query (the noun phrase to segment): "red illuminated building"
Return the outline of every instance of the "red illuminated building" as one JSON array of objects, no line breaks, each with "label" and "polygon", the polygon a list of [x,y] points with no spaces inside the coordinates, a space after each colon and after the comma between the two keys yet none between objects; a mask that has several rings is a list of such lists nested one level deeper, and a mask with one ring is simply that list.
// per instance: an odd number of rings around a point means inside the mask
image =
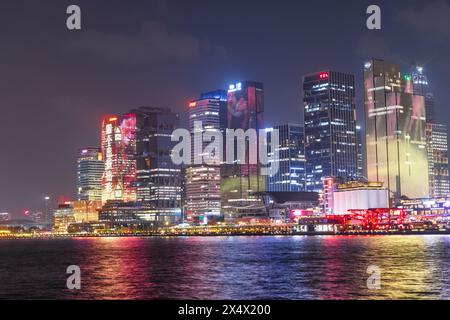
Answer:
[{"label": "red illuminated building", "polygon": [[136,177],[136,162],[135,158],[136,148],[136,116],[133,114],[127,114],[121,117],[115,116],[111,116],[104,119],[102,125],[102,153],[105,165],[102,181],[102,201],[103,203],[109,200],[136,201],[136,189],[135,185]]}]

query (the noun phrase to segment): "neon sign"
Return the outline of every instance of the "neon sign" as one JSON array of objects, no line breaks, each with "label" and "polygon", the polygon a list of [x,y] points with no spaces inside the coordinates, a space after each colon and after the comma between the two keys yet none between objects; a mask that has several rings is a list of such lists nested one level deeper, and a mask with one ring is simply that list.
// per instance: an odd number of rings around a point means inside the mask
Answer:
[{"label": "neon sign", "polygon": [[242,89],[242,83],[238,83],[236,84],[231,84],[229,87],[228,93],[229,92],[241,91]]}]

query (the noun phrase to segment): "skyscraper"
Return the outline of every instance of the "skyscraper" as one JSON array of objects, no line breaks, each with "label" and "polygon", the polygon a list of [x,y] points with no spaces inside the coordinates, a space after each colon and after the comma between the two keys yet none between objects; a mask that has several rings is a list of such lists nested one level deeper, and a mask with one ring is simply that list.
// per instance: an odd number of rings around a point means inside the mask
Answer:
[{"label": "skyscraper", "polygon": [[424,96],[425,101],[426,127],[427,150],[428,156],[429,178],[429,190],[431,198],[445,197],[450,195],[448,161],[448,135],[447,126],[438,122],[434,113],[434,96],[429,82],[423,66],[416,64],[412,64],[410,69],[412,76],[414,94]]},{"label": "skyscraper", "polygon": [[[257,194],[266,190],[266,177],[260,174],[260,164],[250,164],[249,151],[255,148],[250,148],[249,143],[250,140],[246,136],[246,158],[245,163],[239,163],[235,158],[233,164],[224,164],[221,168],[221,178],[222,212],[227,220],[247,216],[256,216],[265,214],[265,208],[261,198]],[[227,103],[227,128],[232,129],[241,129],[245,131],[252,129],[258,130],[263,128],[264,100],[264,91],[262,83],[246,81],[230,85],[228,90]]]},{"label": "skyscraper", "polygon": [[77,162],[77,197],[78,201],[96,201],[102,199],[102,179],[104,167],[101,150],[100,148],[96,148],[88,147],[89,148],[84,148],[79,151]]},{"label": "skyscraper", "polygon": [[450,194],[448,161],[448,134],[446,125],[439,124],[427,123],[427,127],[426,131],[428,155],[429,173],[430,197],[435,198],[444,197],[448,197]]},{"label": "skyscraper", "polygon": [[356,129],[357,147],[357,176],[359,180],[364,180],[365,178],[365,167],[363,149],[363,135],[361,126],[356,125]]},{"label": "skyscraper", "polygon": [[102,156],[104,160],[104,171],[102,181],[102,199],[103,203],[109,200],[136,201],[136,162],[135,158],[136,152],[136,114],[127,114],[121,117],[115,116],[108,117],[103,120],[102,127]]},{"label": "skyscraper", "polygon": [[358,173],[357,162],[357,143],[356,120],[355,89],[354,75],[332,71],[315,72],[303,77],[304,104],[305,147],[306,165],[306,191],[322,192],[322,177],[334,177],[357,178]]},{"label": "skyscraper", "polygon": [[401,66],[376,59],[373,59],[365,64],[364,71],[365,83],[366,147],[368,176],[369,180],[383,182],[385,187],[389,189],[394,199],[398,199],[402,196],[413,198],[419,198],[428,197],[429,193],[428,178],[428,167],[426,141],[425,97],[414,93],[412,77],[408,72],[402,72]]},{"label": "skyscraper", "polygon": [[267,178],[267,191],[280,192],[298,192],[305,191],[305,159],[304,130],[302,126],[298,124],[290,123],[276,126],[273,128],[279,130],[279,136],[280,146],[269,146],[272,148],[279,148],[279,171],[274,175],[269,175]]},{"label": "skyscraper", "polygon": [[424,67],[415,63],[410,65],[410,70],[413,83],[413,94],[424,96],[425,100],[425,111],[426,119],[427,123],[434,123],[434,95],[431,90],[427,75],[424,72]]},{"label": "skyscraper", "polygon": [[[194,164],[194,137],[201,137],[198,133],[203,134],[206,132],[219,132],[222,136],[226,126],[226,113],[227,97],[225,91],[213,91],[215,92],[202,94],[200,99],[189,102],[189,124],[192,137],[192,164],[186,168],[186,195],[187,215],[189,222],[196,222],[205,223],[213,219],[219,219],[221,214],[220,189],[220,161],[214,164],[206,164],[203,160],[201,164]],[[200,139],[198,142],[202,147],[202,151],[209,143]],[[202,128],[195,127],[195,122],[201,122]]]},{"label": "skyscraper", "polygon": [[137,200],[147,203],[145,205],[150,208],[148,212],[156,215],[160,221],[175,222],[181,218],[181,168],[173,163],[171,156],[172,150],[176,143],[171,141],[172,135],[174,130],[179,127],[179,114],[173,113],[170,109],[154,107],[141,107],[130,112],[136,116],[136,125],[137,129],[136,140],[136,178]]}]

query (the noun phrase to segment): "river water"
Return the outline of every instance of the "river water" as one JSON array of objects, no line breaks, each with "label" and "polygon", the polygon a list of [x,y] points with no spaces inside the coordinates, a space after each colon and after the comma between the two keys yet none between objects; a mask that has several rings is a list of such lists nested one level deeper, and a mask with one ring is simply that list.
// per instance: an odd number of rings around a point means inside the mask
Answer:
[{"label": "river water", "polygon": [[[0,299],[243,299],[450,299],[450,236],[437,235],[433,236],[338,236],[208,237],[151,238],[84,238],[41,240],[0,240]],[[69,265],[78,265],[81,271],[81,290],[68,290],[66,284],[67,277],[66,270]],[[367,289],[368,266],[377,266],[380,271],[380,289]]]}]

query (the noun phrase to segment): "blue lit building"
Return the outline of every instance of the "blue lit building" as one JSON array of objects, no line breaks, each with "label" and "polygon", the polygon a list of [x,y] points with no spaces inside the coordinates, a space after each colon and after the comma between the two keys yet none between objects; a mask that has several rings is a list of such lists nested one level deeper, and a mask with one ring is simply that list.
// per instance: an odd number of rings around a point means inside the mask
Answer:
[{"label": "blue lit building", "polygon": [[287,123],[289,124],[279,125],[272,128],[279,130],[279,146],[271,146],[271,148],[278,148],[279,156],[279,169],[276,174],[267,178],[267,192],[300,192],[305,190],[305,166],[304,133],[303,127],[298,124]]},{"label": "blue lit building", "polygon": [[305,145],[306,167],[306,191],[322,192],[322,177],[329,176],[356,179],[358,175],[357,156],[358,152],[357,143],[355,94],[355,80],[354,75],[331,71],[324,71],[307,75],[303,77],[304,105]]},{"label": "blue lit building", "polygon": [[89,147],[79,150],[77,161],[77,200],[82,201],[102,201],[102,177],[104,169],[104,165],[100,148]]}]

